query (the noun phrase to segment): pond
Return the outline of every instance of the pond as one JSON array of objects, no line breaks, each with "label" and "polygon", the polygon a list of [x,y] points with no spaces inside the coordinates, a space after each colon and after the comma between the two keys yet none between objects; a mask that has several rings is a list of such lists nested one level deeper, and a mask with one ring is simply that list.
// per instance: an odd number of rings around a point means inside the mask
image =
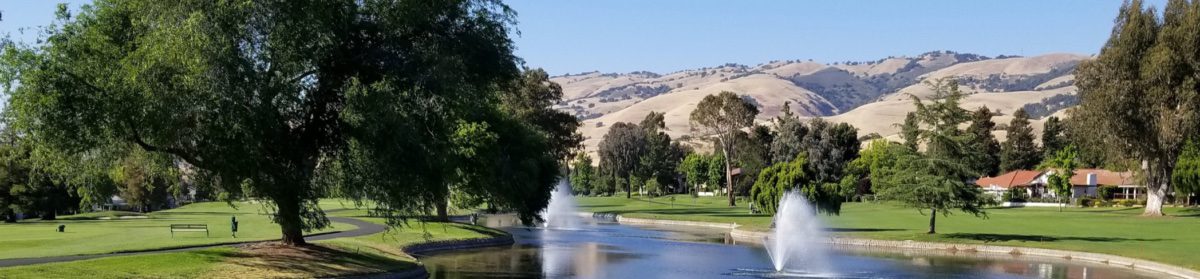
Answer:
[{"label": "pond", "polygon": [[1062,259],[992,255],[971,256],[933,251],[896,251],[835,248],[828,259],[832,272],[818,274],[775,273],[767,252],[760,244],[737,242],[728,237],[728,233],[718,229],[674,226],[632,226],[590,219],[573,230],[515,227],[511,219],[494,217],[486,220],[489,226],[501,228],[513,234],[516,244],[512,246],[438,253],[421,257],[432,278],[750,278],[1097,278],[1165,278],[1164,274],[1150,273],[1103,265],[1067,261]]}]

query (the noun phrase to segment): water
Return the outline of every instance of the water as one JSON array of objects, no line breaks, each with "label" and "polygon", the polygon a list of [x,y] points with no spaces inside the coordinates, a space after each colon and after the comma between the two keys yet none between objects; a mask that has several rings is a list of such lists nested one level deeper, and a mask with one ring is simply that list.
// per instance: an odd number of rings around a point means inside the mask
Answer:
[{"label": "water", "polygon": [[548,228],[567,229],[574,229],[578,227],[581,221],[579,217],[575,200],[571,192],[571,187],[565,180],[561,180],[551,194],[551,198],[546,210],[542,212],[542,218],[546,222],[542,225]]},{"label": "water", "polygon": [[1169,278],[1162,274],[1149,273],[1104,265],[1069,261],[1062,259],[1000,254],[984,254],[987,258],[941,251],[906,250],[828,249],[826,259],[830,273],[792,272],[790,266],[780,273],[775,270],[773,262],[759,240],[747,243],[732,240],[725,231],[709,228],[678,226],[631,226],[582,218],[575,229],[531,228],[508,226],[516,222],[510,217],[490,216],[483,221],[488,224],[505,224],[503,229],[513,234],[517,243],[512,246],[440,253],[421,258],[433,278],[1093,278]]},{"label": "water", "polygon": [[829,256],[826,248],[820,241],[824,236],[823,229],[810,204],[803,196],[794,191],[788,191],[781,199],[777,212],[774,218],[774,226],[771,236],[763,240],[764,246],[771,258],[774,270],[781,273],[785,271],[792,273],[819,275],[831,273],[826,260]]}]

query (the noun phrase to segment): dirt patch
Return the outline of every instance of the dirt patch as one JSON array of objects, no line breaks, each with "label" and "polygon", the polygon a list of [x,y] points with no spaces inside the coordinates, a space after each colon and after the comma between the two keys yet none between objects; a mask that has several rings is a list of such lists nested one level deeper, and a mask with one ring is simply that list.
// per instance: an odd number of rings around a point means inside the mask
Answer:
[{"label": "dirt patch", "polygon": [[328,245],[312,244],[301,246],[291,246],[276,242],[267,242],[242,245],[237,246],[238,252],[213,269],[208,278],[307,278],[355,275],[388,272],[396,265],[394,260],[385,257],[356,253]]}]

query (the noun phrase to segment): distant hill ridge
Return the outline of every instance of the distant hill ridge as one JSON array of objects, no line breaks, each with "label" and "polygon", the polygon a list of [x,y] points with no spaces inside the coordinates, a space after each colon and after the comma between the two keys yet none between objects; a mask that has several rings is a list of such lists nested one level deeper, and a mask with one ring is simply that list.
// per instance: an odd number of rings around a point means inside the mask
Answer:
[{"label": "distant hill ridge", "polygon": [[778,115],[784,103],[789,102],[794,113],[808,117],[825,117],[833,121],[851,123],[860,129],[860,135],[878,133],[886,137],[896,133],[893,123],[899,122],[911,107],[910,95],[925,97],[932,93],[922,82],[929,79],[955,77],[969,96],[964,101],[964,107],[985,105],[1002,112],[996,123],[1006,123],[1008,112],[1024,107],[1038,118],[1056,113],[1076,103],[1073,72],[1078,63],[1090,57],[1085,55],[1058,53],[1026,57],[1004,55],[993,57],[948,51],[933,51],[914,56],[889,57],[873,61],[820,63],[809,60],[775,60],[752,66],[729,63],[716,66],[682,70],[664,74],[642,71],[626,73],[609,73],[591,72],[556,76],[551,79],[563,87],[565,100],[556,107],[585,120],[581,128],[588,150],[593,151],[610,124],[618,122],[637,122],[651,111],[664,112],[669,132],[674,137],[688,135],[688,116],[698,101],[706,95],[728,90],[745,95],[760,107],[759,120],[766,121]]}]

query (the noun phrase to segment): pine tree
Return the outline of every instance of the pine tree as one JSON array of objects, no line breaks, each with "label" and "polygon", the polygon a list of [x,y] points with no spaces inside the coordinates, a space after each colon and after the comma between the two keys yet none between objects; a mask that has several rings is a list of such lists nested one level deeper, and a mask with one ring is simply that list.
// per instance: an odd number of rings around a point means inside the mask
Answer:
[{"label": "pine tree", "polygon": [[995,124],[992,120],[992,112],[985,106],[981,107],[972,114],[971,124],[967,129],[967,133],[972,136],[970,147],[981,152],[977,158],[973,158],[969,164],[972,169],[981,175],[992,176],[996,175],[999,171],[1000,159],[1000,145],[992,134]]},{"label": "pine tree", "polygon": [[1066,141],[1062,138],[1065,134],[1065,125],[1058,117],[1050,116],[1043,125],[1044,127],[1041,139],[1042,139],[1043,153],[1045,158],[1050,158],[1055,156],[1059,150],[1062,150],[1066,145]]},{"label": "pine tree", "polygon": [[1025,170],[1034,168],[1041,160],[1041,154],[1034,141],[1033,129],[1030,124],[1028,115],[1023,108],[1014,112],[1014,117],[1011,121],[1007,129],[1007,139],[1002,146],[1001,151],[1000,167],[1002,171],[1006,172],[1014,170]]}]

